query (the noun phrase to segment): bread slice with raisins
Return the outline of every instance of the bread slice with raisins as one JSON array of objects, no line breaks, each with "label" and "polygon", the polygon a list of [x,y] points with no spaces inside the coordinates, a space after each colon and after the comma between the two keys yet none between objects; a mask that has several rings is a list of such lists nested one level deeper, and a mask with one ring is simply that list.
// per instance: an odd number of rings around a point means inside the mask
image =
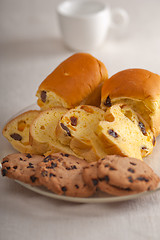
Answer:
[{"label": "bread slice with raisins", "polygon": [[33,121],[40,113],[40,111],[36,110],[30,110],[19,115],[7,123],[4,128],[2,134],[3,132],[3,136],[7,138],[7,139],[12,145],[15,149],[22,153],[35,153],[36,155],[35,149],[34,151],[31,145],[30,146],[29,137],[29,130],[30,126]]},{"label": "bread slice with raisins", "polygon": [[136,158],[141,159],[151,153],[155,144],[155,138],[148,124],[136,113],[129,107],[125,105],[119,104],[115,104],[106,111],[105,121],[101,121],[98,126],[97,133],[102,141],[104,146],[106,150],[109,154],[115,154],[123,156],[133,157]]},{"label": "bread slice with raisins", "polygon": [[105,112],[99,108],[93,106],[83,105],[82,105],[68,111],[62,118],[58,123],[56,131],[57,137],[61,143],[71,148],[72,150],[75,154],[84,158],[89,162],[96,161],[100,158],[105,156],[107,153],[101,141],[97,135],[96,132],[97,127],[100,121],[105,120]]},{"label": "bread slice with raisins", "polygon": [[49,109],[41,112],[41,114],[35,119],[30,127],[30,141],[33,149],[39,154],[45,154],[57,152],[62,152],[70,154],[75,155],[73,151],[68,147],[70,146],[66,146],[60,143],[56,137],[56,127],[58,123],[62,117],[68,111],[66,108],[58,107],[54,107],[56,108]]}]

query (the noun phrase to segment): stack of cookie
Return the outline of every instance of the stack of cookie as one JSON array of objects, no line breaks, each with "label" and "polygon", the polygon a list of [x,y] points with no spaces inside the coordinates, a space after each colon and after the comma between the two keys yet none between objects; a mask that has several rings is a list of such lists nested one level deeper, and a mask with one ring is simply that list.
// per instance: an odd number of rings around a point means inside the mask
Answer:
[{"label": "stack of cookie", "polygon": [[44,186],[49,190],[57,194],[75,197],[89,197],[96,193],[97,190],[117,196],[133,194],[156,189],[159,183],[160,179],[146,163],[137,159],[122,157],[114,155],[109,155],[104,158],[99,160],[98,162],[88,163],[84,160],[68,154],[58,153],[53,154],[46,157],[38,155],[15,153],[17,154],[12,154],[5,157],[2,162],[2,175],[10,178],[15,179],[34,186]]},{"label": "stack of cookie", "polygon": [[[130,69],[120,72],[109,78],[107,70],[104,64],[89,54],[83,53],[78,53],[73,55],[60,64],[40,85],[37,92],[38,101],[37,102],[41,109],[39,110],[28,111],[18,116],[5,125],[3,130],[3,134],[17,151],[21,153],[34,154],[38,154],[42,160],[42,155],[49,156],[53,154],[61,152],[70,156],[74,159],[77,158],[84,162],[89,162],[97,167],[90,166],[89,171],[85,170],[83,176],[87,171],[89,174],[92,168],[94,173],[100,174],[100,164],[95,163],[109,155],[117,155],[141,160],[152,152],[156,142],[156,138],[160,132],[160,76],[143,69]],[[120,188],[130,188],[129,186],[117,186],[112,180],[107,189],[111,187]],[[102,190],[103,182],[98,180],[98,189]],[[56,192],[55,187],[47,187]],[[135,190],[131,186],[131,193]],[[102,178],[98,175],[97,180]],[[127,164],[127,158],[124,158]]]}]

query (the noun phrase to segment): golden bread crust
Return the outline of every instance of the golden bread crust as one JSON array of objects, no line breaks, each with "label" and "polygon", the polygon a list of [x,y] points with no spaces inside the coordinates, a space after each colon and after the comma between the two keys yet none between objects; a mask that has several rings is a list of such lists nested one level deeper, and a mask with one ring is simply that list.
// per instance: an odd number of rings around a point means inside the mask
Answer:
[{"label": "golden bread crust", "polygon": [[[128,69],[117,73],[107,80],[105,82],[102,88],[101,97],[101,106],[105,111],[109,107],[114,104],[120,103],[124,103],[132,107],[134,111],[138,113],[147,121],[155,135],[156,136],[160,134],[160,76],[151,72],[147,70],[141,69]],[[108,104],[105,103],[108,96]]]},{"label": "golden bread crust", "polygon": [[[59,97],[63,99],[66,103],[68,108],[70,108],[80,104],[82,102],[86,102],[86,100],[89,105],[89,99],[93,92],[102,85],[102,84],[108,77],[108,73],[106,68],[104,64],[95,58],[91,55],[86,53],[76,53],[64,61],[41,83],[37,92],[38,97],[41,91],[50,91],[55,93]],[[99,100],[100,98],[101,87],[96,95]],[[41,104],[44,105],[46,104]]]}]

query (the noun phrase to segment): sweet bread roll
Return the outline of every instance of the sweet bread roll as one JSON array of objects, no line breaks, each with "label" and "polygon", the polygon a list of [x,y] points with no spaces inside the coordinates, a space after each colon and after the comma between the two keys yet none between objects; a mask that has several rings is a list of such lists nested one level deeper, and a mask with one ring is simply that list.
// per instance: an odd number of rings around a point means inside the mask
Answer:
[{"label": "sweet bread roll", "polygon": [[136,158],[142,160],[143,157],[145,157],[151,153],[155,144],[155,139],[151,130],[148,124],[137,114],[129,107],[125,105],[115,104],[106,111],[105,121],[100,121],[97,131],[98,135],[102,141],[105,149],[110,155],[115,154],[123,156],[131,157]]},{"label": "sweet bread roll", "polygon": [[63,116],[59,122],[57,126],[56,132],[58,140],[64,145],[69,146],[75,154],[83,158],[89,162],[96,161],[100,158],[104,157],[107,153],[104,148],[103,144],[95,132],[100,121],[104,120],[105,113],[102,109],[92,106],[84,105],[82,105],[70,110],[65,114]]},{"label": "sweet bread roll", "polygon": [[61,63],[39,86],[36,96],[38,97],[38,104],[41,108],[43,110],[57,106],[61,106],[67,108],[72,108],[78,105],[82,104],[86,104],[98,106],[100,105],[100,101],[101,89],[103,83],[108,77],[107,70],[103,63],[98,60],[91,55],[86,53],[78,53],[73,55]]},{"label": "sweet bread roll", "polygon": [[150,126],[155,135],[156,136],[160,134],[160,76],[149,71],[142,69],[128,69],[117,73],[107,80],[105,82],[102,88],[101,101],[101,108],[105,110],[115,104],[120,103],[126,104],[130,106],[134,110],[142,116]]},{"label": "sweet bread roll", "polygon": [[62,117],[68,110],[64,108],[58,107],[57,107],[43,111],[39,115],[33,122],[30,127],[30,142],[32,146],[33,149],[39,154],[44,154],[58,152],[63,152],[69,154],[74,155],[74,153],[69,147],[64,145],[60,143],[56,137],[56,133],[55,131],[58,123]]},{"label": "sweet bread roll", "polygon": [[19,115],[7,123],[4,128],[2,134],[3,132],[3,136],[7,138],[7,139],[15,149],[22,153],[31,153],[35,154],[37,153],[32,147],[30,144],[29,139],[29,130],[30,126],[34,120],[40,113],[40,111],[36,110],[30,110]]}]

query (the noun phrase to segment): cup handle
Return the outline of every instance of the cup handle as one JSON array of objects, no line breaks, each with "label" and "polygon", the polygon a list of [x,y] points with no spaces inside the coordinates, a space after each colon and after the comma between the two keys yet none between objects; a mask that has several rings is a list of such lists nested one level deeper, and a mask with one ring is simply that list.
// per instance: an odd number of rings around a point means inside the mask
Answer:
[{"label": "cup handle", "polygon": [[128,13],[123,9],[121,8],[118,8],[111,10],[111,24],[110,26],[111,28],[116,30],[119,29],[119,30],[126,29],[129,23],[129,17]]}]

